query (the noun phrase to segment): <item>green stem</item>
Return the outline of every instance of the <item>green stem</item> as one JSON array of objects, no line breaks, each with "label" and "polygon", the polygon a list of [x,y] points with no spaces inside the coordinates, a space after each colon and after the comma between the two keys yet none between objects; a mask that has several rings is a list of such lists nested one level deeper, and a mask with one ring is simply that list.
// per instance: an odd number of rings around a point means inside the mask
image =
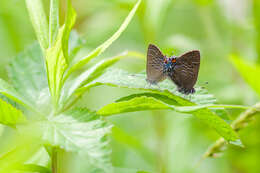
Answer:
[{"label": "green stem", "polygon": [[255,111],[260,111],[260,108],[256,107],[247,106],[239,105],[223,105],[219,104],[215,105],[214,104],[212,105],[207,106],[210,108],[222,108],[237,109],[251,109]]},{"label": "green stem", "polygon": [[57,148],[53,148],[52,151],[52,173],[58,173],[58,149]]}]

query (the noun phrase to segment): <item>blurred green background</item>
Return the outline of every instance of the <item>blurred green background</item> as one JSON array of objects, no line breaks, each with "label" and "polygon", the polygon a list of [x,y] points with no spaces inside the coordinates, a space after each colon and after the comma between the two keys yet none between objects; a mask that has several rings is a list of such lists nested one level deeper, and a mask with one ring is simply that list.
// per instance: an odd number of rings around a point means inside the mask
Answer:
[{"label": "blurred green background", "polygon": [[[246,60],[255,63],[260,63],[260,25],[260,6],[258,0],[143,0],[134,18],[124,33],[100,58],[109,57],[126,50],[133,50],[145,54],[149,43],[153,43],[159,46],[164,52],[169,54],[173,51],[175,55],[179,55],[189,50],[196,49],[201,50],[201,67],[197,84],[208,89],[209,93],[214,94],[220,103],[229,104],[254,105],[258,100],[257,95],[242,79],[230,62],[229,57],[231,53],[236,53]],[[205,173],[260,173],[260,117],[256,118],[250,126],[240,132],[241,139],[246,147],[242,148],[232,146],[228,146],[228,150],[224,152],[222,157],[214,159],[206,159],[199,165],[195,165],[209,145],[219,138],[216,132],[189,115],[175,113],[168,111],[156,111],[150,112],[146,111],[113,116],[108,119],[115,124],[117,133],[112,134],[112,145],[113,150],[112,157],[113,165],[122,173],[132,172],[140,169],[158,173],[188,173],[192,172]],[[104,41],[116,31],[134,4],[136,0],[73,0],[72,3],[78,14],[75,29],[86,42],[86,49],[80,53],[84,55]],[[23,0],[0,0],[0,77],[7,79],[5,66],[18,53],[22,51],[36,40],[34,32]],[[113,101],[121,96],[134,92],[129,89],[121,89],[101,86],[91,90],[77,104],[86,106],[95,111],[102,106]],[[115,65],[131,72],[140,72],[145,71],[145,60],[128,58]],[[71,170],[84,172],[84,160],[75,158],[72,165]],[[11,134],[1,127],[2,140],[9,138]],[[65,2],[61,1],[61,24],[64,20]],[[236,118],[241,112],[228,110],[232,119]],[[43,0],[47,12],[49,0]],[[1,141],[3,147],[9,144]]]}]

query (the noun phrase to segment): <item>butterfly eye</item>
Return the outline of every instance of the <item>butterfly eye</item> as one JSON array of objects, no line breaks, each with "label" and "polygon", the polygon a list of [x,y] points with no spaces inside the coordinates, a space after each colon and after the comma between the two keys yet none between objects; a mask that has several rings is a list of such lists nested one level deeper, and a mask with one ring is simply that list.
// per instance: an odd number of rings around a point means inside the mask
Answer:
[{"label": "butterfly eye", "polygon": [[171,63],[175,63],[176,61],[176,59],[174,57],[171,61],[173,62]]}]

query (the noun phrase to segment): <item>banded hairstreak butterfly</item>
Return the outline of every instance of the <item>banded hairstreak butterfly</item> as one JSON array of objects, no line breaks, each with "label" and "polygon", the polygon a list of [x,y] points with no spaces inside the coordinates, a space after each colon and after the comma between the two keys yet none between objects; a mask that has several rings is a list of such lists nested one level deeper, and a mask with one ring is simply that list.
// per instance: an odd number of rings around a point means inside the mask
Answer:
[{"label": "banded hairstreak butterfly", "polygon": [[162,54],[162,53],[158,47],[152,44],[151,43],[148,47],[147,56],[147,64],[146,68],[147,76],[147,81],[152,84],[156,84],[161,81],[162,81],[167,78],[168,78],[174,82],[177,86],[179,92],[186,94],[194,93],[195,91],[194,86],[197,80],[200,64],[200,52],[197,50],[190,51],[178,57],[174,56],[168,57]]}]

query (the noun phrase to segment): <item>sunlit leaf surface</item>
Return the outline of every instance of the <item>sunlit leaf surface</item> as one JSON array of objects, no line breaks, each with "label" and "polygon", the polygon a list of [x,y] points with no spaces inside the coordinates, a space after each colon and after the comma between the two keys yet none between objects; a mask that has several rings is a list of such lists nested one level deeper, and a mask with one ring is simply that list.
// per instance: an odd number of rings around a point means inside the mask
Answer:
[{"label": "sunlit leaf surface", "polygon": [[18,123],[22,123],[26,121],[25,117],[22,112],[14,107],[8,103],[0,99],[0,123],[3,124],[7,125],[14,126]]},{"label": "sunlit leaf surface", "polygon": [[0,80],[0,93],[12,100],[21,105],[32,110],[35,105],[31,102],[33,101],[29,101],[16,91],[15,88],[13,88],[10,84],[5,81],[1,79]]},{"label": "sunlit leaf surface", "polygon": [[32,100],[37,102],[39,98],[41,93],[44,89],[48,87],[48,85],[45,68],[44,65],[43,57],[39,44],[35,43],[29,47],[23,52],[19,54],[13,59],[8,67],[8,73],[12,83],[16,90],[28,100]]},{"label": "sunlit leaf surface", "polygon": [[90,159],[91,163],[99,167],[110,168],[110,160],[109,156],[111,152],[108,148],[109,148],[109,141],[106,135],[110,132],[111,126],[109,125],[96,114],[86,109],[81,109],[77,108],[62,114],[56,116],[52,116],[48,117],[48,119],[28,124],[30,125],[21,126],[20,130],[25,133],[33,136],[40,140],[44,143],[52,146],[61,148],[67,151],[76,152],[83,155],[87,155]]}]

